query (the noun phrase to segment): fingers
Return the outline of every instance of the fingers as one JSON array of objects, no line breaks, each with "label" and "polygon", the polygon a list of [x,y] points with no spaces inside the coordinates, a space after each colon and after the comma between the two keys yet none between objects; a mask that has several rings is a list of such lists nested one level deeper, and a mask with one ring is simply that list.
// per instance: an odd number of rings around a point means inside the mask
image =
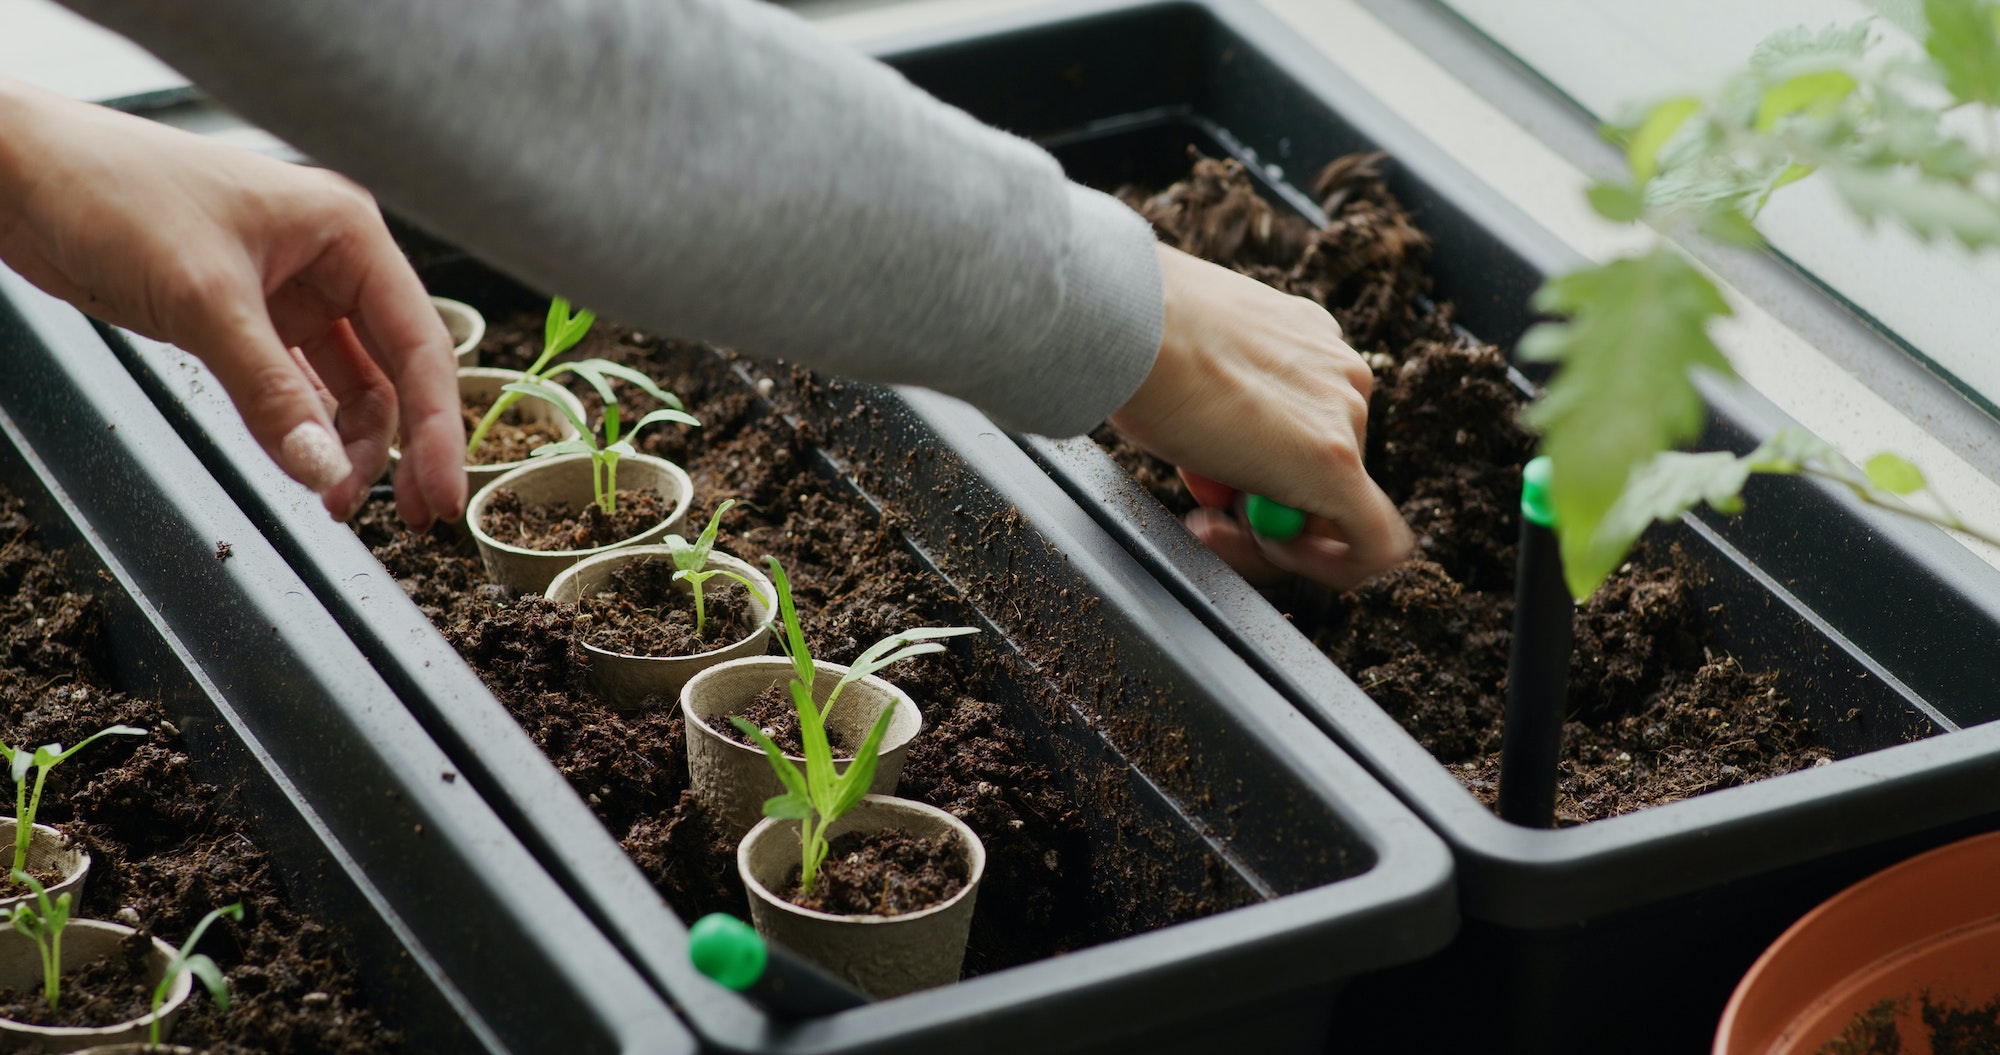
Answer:
[{"label": "fingers", "polygon": [[299,350],[313,374],[323,379],[322,399],[331,405],[336,427],[353,472],[321,496],[330,515],[342,520],[351,519],[364,501],[368,487],[383,474],[396,425],[397,413],[394,389],[363,349],[346,320],[335,320],[323,333],[307,339]]}]

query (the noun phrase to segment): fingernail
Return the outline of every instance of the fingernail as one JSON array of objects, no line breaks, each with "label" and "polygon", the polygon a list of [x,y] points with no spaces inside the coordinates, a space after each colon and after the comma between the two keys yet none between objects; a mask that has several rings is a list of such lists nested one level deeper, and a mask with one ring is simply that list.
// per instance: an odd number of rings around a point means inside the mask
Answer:
[{"label": "fingernail", "polygon": [[339,440],[328,430],[317,422],[308,420],[295,427],[281,442],[281,463],[287,472],[317,493],[323,492],[334,486],[351,474],[352,466]]}]

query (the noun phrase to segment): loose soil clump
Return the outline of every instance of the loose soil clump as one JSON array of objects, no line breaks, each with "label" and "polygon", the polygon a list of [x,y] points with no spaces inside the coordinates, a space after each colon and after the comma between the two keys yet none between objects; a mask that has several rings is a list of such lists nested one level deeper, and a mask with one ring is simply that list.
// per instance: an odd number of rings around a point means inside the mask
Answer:
[{"label": "loose soil clump", "polygon": [[0,1017],[37,1026],[90,1028],[111,1026],[138,1018],[149,1013],[153,986],[147,983],[150,942],[144,935],[135,934],[123,941],[115,954],[62,973],[57,1010],[51,1012],[40,985],[25,990],[0,988]]},{"label": "loose soil clump", "polygon": [[74,743],[111,724],[129,724],[150,730],[146,737],[110,737],[49,775],[41,819],[68,834],[94,858],[90,880],[73,914],[80,918],[137,920],[141,934],[182,940],[211,908],[241,901],[245,920],[213,926],[200,947],[223,967],[232,987],[231,1007],[223,1013],[201,992],[191,998],[175,1026],[174,1041],[221,1055],[255,1055],[279,1051],[312,1055],[369,1055],[403,1050],[402,1040],[371,1009],[333,931],[292,907],[238,792],[202,780],[174,722],[159,700],[121,692],[106,661],[102,607],[88,583],[71,580],[61,561],[40,546],[18,500],[0,492],[0,636],[0,737],[11,744]]},{"label": "loose soil clump", "polygon": [[675,567],[670,561],[648,559],[628,562],[612,573],[604,587],[580,603],[578,622],[584,629],[586,643],[605,650],[639,656],[663,657],[695,655],[733,644],[755,630],[748,598],[739,584],[718,577],[704,586],[705,623],[700,634],[694,633],[695,615],[691,592],[685,582],[674,581]]},{"label": "loose soil clump", "polygon": [[[1951,1002],[1934,1002],[1930,994],[1917,995],[1919,1016],[1933,1055],[2000,1055],[2000,999],[1973,1007]],[[1886,998],[1855,1014],[1839,1036],[1823,1044],[1815,1055],[1894,1055],[1907,1050],[1898,1020],[1913,998]]]},{"label": "loose soil clump", "polygon": [[816,876],[814,889],[809,895],[800,889],[801,868],[793,868],[782,897],[799,907],[837,915],[899,916],[943,904],[963,890],[971,877],[957,832],[945,831],[929,838],[916,836],[899,827],[891,827],[874,833],[847,833],[830,841],[828,855]]},{"label": "loose soil clump", "polygon": [[616,492],[614,513],[607,514],[596,503],[586,503],[580,514],[565,503],[527,507],[511,488],[497,488],[485,508],[481,527],[495,540],[526,549],[540,551],[565,551],[591,549],[622,542],[655,527],[672,515],[672,505],[655,492],[621,489]]},{"label": "loose soil clump", "polygon": [[[482,439],[480,446],[465,458],[468,465],[479,466],[509,464],[527,459],[535,448],[562,439],[562,431],[552,422],[527,420],[517,407],[504,412]],[[469,437],[495,401],[481,399],[461,401],[464,430]]]},{"label": "loose soil clump", "polygon": [[[1505,679],[1511,636],[1520,467],[1532,455],[1533,439],[1516,420],[1523,401],[1501,353],[1454,330],[1451,306],[1429,303],[1428,239],[1385,187],[1383,154],[1337,159],[1320,174],[1312,189],[1331,222],[1322,231],[1262,200],[1237,162],[1198,157],[1188,178],[1155,195],[1123,188],[1120,195],[1147,218],[1164,241],[1326,306],[1374,370],[1365,464],[1416,533],[1416,553],[1407,564],[1339,597],[1300,585],[1273,601],[1378,703],[1489,806],[1495,805]],[[1705,644],[1710,615],[1695,595],[1696,568],[1676,549],[1644,545],[1578,612],[1557,814],[1560,825],[1590,821],[1822,763],[1833,758],[1770,673],[1751,672]],[[1095,434],[1113,458],[1177,515],[1195,507],[1172,468],[1106,429]]]}]

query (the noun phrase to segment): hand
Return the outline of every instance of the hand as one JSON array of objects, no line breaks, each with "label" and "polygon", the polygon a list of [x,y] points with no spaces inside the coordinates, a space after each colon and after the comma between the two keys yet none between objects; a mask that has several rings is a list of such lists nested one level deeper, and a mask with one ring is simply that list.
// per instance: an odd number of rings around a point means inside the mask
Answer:
[{"label": "hand", "polygon": [[393,243],[372,198],[351,182],[328,172],[291,165],[139,119],[0,80],[0,259],[37,286],[97,318],[181,347],[211,367],[258,441],[287,473],[314,490],[335,518],[351,518],[384,468],[401,417],[403,455],[395,483],[401,514],[416,529],[463,514],[467,485],[462,466],[463,435],[450,339],[416,276]]},{"label": "hand", "polygon": [[[1292,572],[1339,589],[1348,589],[1408,558],[1413,536],[1396,508],[1363,468],[1367,407],[1373,376],[1367,364],[1341,340],[1338,323],[1320,306],[1162,245],[1159,250],[1166,300],[1165,332],[1152,372],[1110,422],[1130,440],[1179,466],[1201,508],[1188,515],[1187,525],[1202,541],[1253,582],[1268,583]],[[1308,512],[1307,532],[1285,543],[1255,537],[1241,516],[1241,490],[1257,493]],[[1235,519],[1219,511],[1236,505]]]}]

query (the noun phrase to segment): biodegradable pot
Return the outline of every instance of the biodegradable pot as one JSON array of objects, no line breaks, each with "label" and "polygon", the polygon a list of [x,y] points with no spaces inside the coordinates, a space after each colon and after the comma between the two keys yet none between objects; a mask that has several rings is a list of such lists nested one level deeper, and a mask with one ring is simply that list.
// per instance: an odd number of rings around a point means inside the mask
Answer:
[{"label": "biodegradable pot", "polygon": [[[763,655],[768,649],[775,586],[749,563],[718,551],[711,551],[707,565],[735,571],[754,582],[763,599],[748,598],[757,629],[733,643],[697,654],[670,656],[649,656],[617,652],[586,644],[591,682],[610,707],[621,710],[637,709],[640,701],[649,695],[676,696],[690,679],[702,671],[729,660]],[[672,551],[663,544],[625,547],[581,561],[558,574],[545,592],[548,599],[576,605],[600,588],[617,570],[634,561],[657,560],[672,563]],[[679,581],[674,603],[692,604],[691,588]],[[707,590],[742,587],[731,579],[710,579]]]},{"label": "biodegradable pot", "polygon": [[1915,998],[1927,993],[1935,1000],[1980,1007],[2000,995],[2000,861],[2000,833],[1988,833],[1932,850],[1871,876],[1831,898],[1793,924],[1759,958],[1737,986],[1718,1026],[1713,1051],[1719,1055],[1811,1055],[1842,1032],[1856,1014],[1885,999],[1905,1000],[1896,1013],[1904,1050],[1930,1050]]},{"label": "biodegradable pot", "polygon": [[466,303],[448,298],[432,296],[431,300],[453,341],[456,362],[460,368],[477,366],[479,359],[478,349],[486,331],[486,321],[479,311]]},{"label": "biodegradable pot", "polygon": [[640,533],[605,546],[576,550],[538,551],[495,540],[484,528],[484,513],[494,492],[501,487],[514,489],[525,507],[561,504],[580,511],[594,501],[591,455],[573,454],[536,459],[495,478],[475,494],[468,507],[465,520],[477,544],[489,580],[524,592],[543,592],[557,574],[584,559],[617,548],[656,542],[683,526],[692,496],[692,483],[680,466],[648,455],[631,455],[620,459],[617,472],[621,489],[656,491],[671,503],[670,515]]},{"label": "biodegradable pot", "polygon": [[[488,367],[463,366],[457,371],[460,401],[492,401],[498,398],[506,384],[523,380],[524,372]],[[562,440],[577,438],[578,433],[573,423],[555,407],[541,400],[523,397],[511,409],[529,422],[547,422],[556,426]],[[486,483],[529,463],[526,459],[487,465],[465,465],[471,488],[476,491]],[[550,383],[553,393],[581,420],[585,420],[585,409],[575,395],[562,385]],[[392,463],[400,461],[400,449],[392,446],[390,456]]]},{"label": "biodegradable pot", "polygon": [[[44,888],[51,900],[64,893],[71,893],[73,904],[80,902],[91,865],[90,855],[73,845],[68,837],[53,827],[37,823],[33,826],[26,863],[29,871],[54,871],[60,874],[61,880]],[[10,866],[17,822],[12,818],[0,819],[0,849],[4,849]],[[23,894],[0,898],[0,917],[10,912],[13,906],[32,899],[33,894]]]},{"label": "biodegradable pot", "polygon": [[[770,686],[787,684],[794,672],[790,659],[782,657],[755,657],[719,663],[689,679],[679,694],[685,723],[691,787],[724,837],[738,837],[760,822],[764,802],[787,791],[761,749],[743,744],[717,730],[729,727],[728,716],[739,712]],[[870,785],[871,792],[883,796],[894,792],[912,739],[922,730],[923,717],[915,702],[900,689],[871,674],[844,689],[828,721],[829,733],[850,744],[860,743],[886,708],[896,709],[879,747],[877,768]],[[822,701],[849,668],[839,664],[817,663],[813,697]],[[850,757],[836,758],[836,766],[844,772]],[[803,773],[804,758],[787,755]]]},{"label": "biodegradable pot", "polygon": [[[100,1027],[45,1027],[0,1018],[0,1051],[70,1052],[120,1043],[144,1043],[155,1015],[151,1011],[134,1019]],[[131,928],[98,920],[73,919],[62,933],[62,965],[64,974],[116,953],[120,942],[136,932]],[[0,927],[0,987],[39,990],[43,980],[39,949],[33,940],[8,925]],[[190,972],[182,972],[171,986],[159,1012],[163,1038],[190,994],[193,978]],[[158,983],[175,954],[174,948],[154,937],[146,983],[149,990]]]},{"label": "biodegradable pot", "polygon": [[749,896],[752,922],[759,933],[829,970],[878,1000],[954,983],[959,979],[977,892],[985,867],[985,849],[975,833],[951,814],[927,804],[880,795],[867,795],[858,806],[829,826],[828,839],[852,832],[899,827],[924,838],[945,831],[956,831],[967,859],[969,880],[959,894],[930,908],[900,916],[841,916],[805,909],[776,894],[800,863],[800,821],[773,819],[762,820],[739,844],[737,866]]},{"label": "biodegradable pot", "polygon": [[185,1046],[168,1044],[152,1045],[142,1042],[135,1042],[93,1047],[79,1050],[78,1055],[198,1055],[197,1050]]}]

